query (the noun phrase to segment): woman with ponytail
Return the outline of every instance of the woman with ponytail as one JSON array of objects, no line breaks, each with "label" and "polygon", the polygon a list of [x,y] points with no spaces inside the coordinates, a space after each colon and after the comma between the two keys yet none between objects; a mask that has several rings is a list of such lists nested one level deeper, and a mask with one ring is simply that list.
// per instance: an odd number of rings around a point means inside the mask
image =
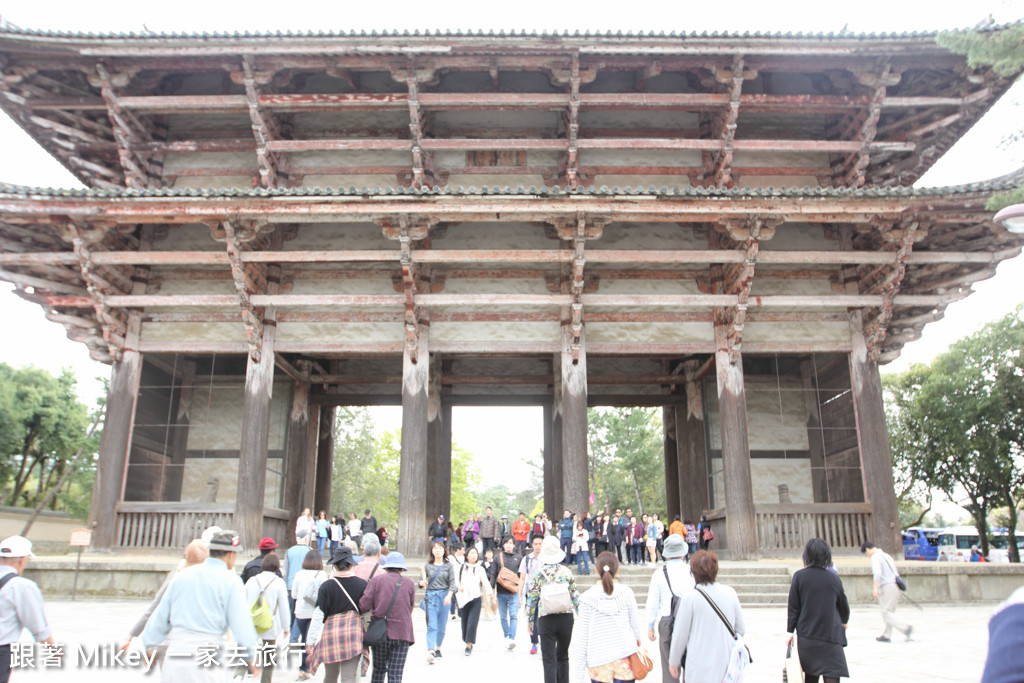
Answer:
[{"label": "woman with ponytail", "polygon": [[575,623],[572,636],[573,650],[573,680],[589,680],[595,683],[611,683],[615,681],[630,681],[636,678],[630,666],[629,657],[641,649],[642,631],[636,599],[631,588],[614,580],[621,566],[615,555],[607,551],[599,554],[595,563],[601,582],[584,593],[579,600],[579,615]]}]

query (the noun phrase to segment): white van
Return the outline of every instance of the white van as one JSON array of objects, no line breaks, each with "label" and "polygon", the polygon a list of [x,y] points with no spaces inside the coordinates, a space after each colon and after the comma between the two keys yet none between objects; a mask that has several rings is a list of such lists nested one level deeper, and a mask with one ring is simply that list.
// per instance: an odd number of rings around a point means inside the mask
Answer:
[{"label": "white van", "polygon": [[[946,527],[939,533],[937,547],[940,559],[945,558],[951,561],[959,561],[958,551],[965,560],[969,562],[971,547],[976,546],[980,547],[980,538],[976,528],[972,526]],[[1008,552],[1009,542],[1006,528],[990,528],[989,554],[986,559],[990,562],[1005,563],[1009,561]],[[1017,535],[1016,539],[1022,555],[1024,555],[1024,533]]]}]

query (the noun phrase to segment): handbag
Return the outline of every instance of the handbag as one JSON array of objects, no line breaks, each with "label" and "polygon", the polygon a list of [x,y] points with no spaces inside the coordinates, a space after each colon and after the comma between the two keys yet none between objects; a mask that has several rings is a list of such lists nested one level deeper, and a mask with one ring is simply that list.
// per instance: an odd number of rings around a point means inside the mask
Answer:
[{"label": "handbag", "polygon": [[[425,593],[429,591],[434,582],[438,577],[443,568],[443,567],[437,570],[434,575],[429,582],[425,589]],[[424,594],[419,604],[420,609],[426,611],[427,607],[427,602],[426,595]]]},{"label": "handbag", "polygon": [[501,567],[497,576],[497,583],[499,584],[511,593],[518,593],[520,588],[519,575],[511,570],[505,567],[503,561],[504,551],[499,556]]},{"label": "handbag", "polygon": [[798,658],[793,656],[793,652],[795,640],[795,635],[794,640],[787,645],[786,655],[783,673],[783,683],[804,683],[804,674]]},{"label": "handbag", "polygon": [[628,657],[630,668],[634,676],[635,680],[643,680],[653,668],[653,662],[645,649],[641,648],[636,652],[632,654]]},{"label": "handbag", "polygon": [[699,588],[695,588],[707,601],[727,628],[733,640],[729,655],[729,660],[723,683],[739,683],[743,678],[745,671],[753,661],[742,635],[738,634],[724,614],[710,596]]},{"label": "handbag", "polygon": [[403,580],[400,576],[396,586],[390,604],[383,618],[376,618],[372,619],[364,634],[363,641],[364,647],[373,647],[383,645],[387,640],[387,622]]},{"label": "handbag", "polygon": [[702,532],[703,541],[708,542],[715,539],[714,533],[711,527],[705,527]]},{"label": "handbag", "polygon": [[307,584],[302,596],[304,602],[310,607],[316,607],[317,601],[318,600],[319,586],[315,581],[316,577],[320,572],[317,572],[308,584]]}]

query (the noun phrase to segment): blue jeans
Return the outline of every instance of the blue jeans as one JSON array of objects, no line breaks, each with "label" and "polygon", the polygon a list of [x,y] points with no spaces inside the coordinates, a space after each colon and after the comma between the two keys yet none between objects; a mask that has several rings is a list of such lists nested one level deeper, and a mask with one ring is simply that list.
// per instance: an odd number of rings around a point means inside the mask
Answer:
[{"label": "blue jeans", "polygon": [[571,560],[571,552],[572,542],[571,538],[560,539],[560,546],[561,550],[565,553],[565,558],[563,561],[564,564],[570,564]]},{"label": "blue jeans", "polygon": [[318,536],[317,539],[318,549],[322,557],[327,540],[327,536]]},{"label": "blue jeans", "polygon": [[504,636],[515,640],[517,628],[519,602],[517,593],[506,593],[498,592],[497,597],[499,616]]},{"label": "blue jeans", "polygon": [[589,554],[585,551],[576,552],[576,561],[578,573],[582,575],[590,575]]},{"label": "blue jeans", "polygon": [[427,631],[426,638],[428,651],[440,648],[444,639],[448,618],[449,606],[444,604],[444,599],[450,593],[445,590],[431,590],[426,592],[427,607],[426,611]]}]

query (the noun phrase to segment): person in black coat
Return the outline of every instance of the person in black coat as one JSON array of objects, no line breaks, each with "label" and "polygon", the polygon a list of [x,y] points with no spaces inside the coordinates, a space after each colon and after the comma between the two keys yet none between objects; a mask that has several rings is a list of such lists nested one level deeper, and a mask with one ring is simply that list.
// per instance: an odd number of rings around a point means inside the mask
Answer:
[{"label": "person in black coat", "polygon": [[614,548],[614,551],[620,563],[622,562],[622,545],[625,538],[625,528],[619,522],[620,516],[616,515],[607,526],[608,543],[610,548]]},{"label": "person in black coat", "polygon": [[846,629],[850,614],[850,607],[840,579],[830,567],[832,560],[830,547],[823,539],[813,538],[807,544],[803,553],[804,568],[794,574],[789,594],[787,630],[791,643],[794,631],[799,635],[797,646],[800,664],[806,676],[805,683],[818,683],[819,677],[823,677],[825,683],[838,683],[839,677],[850,677],[844,651],[847,642]]}]

